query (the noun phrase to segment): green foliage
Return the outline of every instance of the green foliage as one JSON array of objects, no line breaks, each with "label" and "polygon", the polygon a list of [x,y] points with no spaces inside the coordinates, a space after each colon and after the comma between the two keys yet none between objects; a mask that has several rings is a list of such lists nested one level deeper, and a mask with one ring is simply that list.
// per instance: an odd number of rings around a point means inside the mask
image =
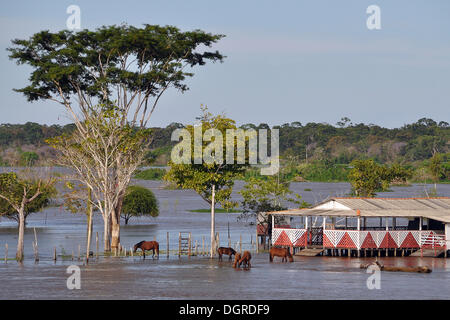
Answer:
[{"label": "green foliage", "polygon": [[440,180],[445,177],[445,168],[444,170],[442,155],[436,152],[430,160],[429,164],[429,168],[433,177],[434,181],[437,182]]},{"label": "green foliage", "polygon": [[376,191],[381,190],[386,190],[389,185],[385,178],[386,173],[383,167],[377,164],[371,159],[369,160],[355,160],[350,164],[354,167],[350,171],[349,176],[348,176],[353,188],[353,190],[357,196],[364,197],[373,197]]},{"label": "green foliage", "polygon": [[364,197],[373,197],[377,191],[384,191],[388,190],[390,184],[394,181],[404,183],[412,176],[412,171],[397,164],[395,164],[390,167],[377,164],[374,160],[371,159],[367,160],[354,160],[351,164],[352,168],[349,173],[348,177],[353,187],[353,191],[357,196]]},{"label": "green foliage", "polygon": [[[145,25],[141,28],[125,25],[103,26],[93,31],[87,29],[76,32],[65,30],[53,33],[49,31],[41,31],[31,36],[28,40],[18,39],[12,40],[12,47],[8,48],[10,58],[20,64],[28,64],[34,69],[31,74],[29,86],[14,91],[23,93],[29,101],[48,99],[61,91],[66,97],[77,93],[80,87],[88,97],[96,97],[105,102],[119,83],[125,89],[133,92],[142,91],[148,97],[157,95],[166,89],[169,84],[179,90],[184,91],[189,88],[183,81],[194,74],[183,70],[182,66],[187,65],[193,66],[203,65],[208,61],[222,61],[223,57],[220,53],[210,51],[200,52],[196,50],[200,47],[208,47],[221,39],[224,35],[213,35],[199,30],[184,32],[173,26]],[[126,58],[135,59],[136,68],[132,69],[124,68]]]},{"label": "green foliage", "polygon": [[23,152],[21,153],[21,157],[20,164],[23,166],[32,166],[36,163],[35,162],[39,160],[39,158],[38,153],[26,151],[28,152]]},{"label": "green foliage", "polygon": [[44,208],[49,205],[50,199],[55,196],[57,192],[54,186],[54,182],[44,184],[41,180],[35,179],[27,179],[21,178],[14,172],[0,173],[0,215],[3,215],[7,218],[19,222],[18,210],[21,206],[24,199],[24,190],[26,191],[25,197],[31,198],[39,189],[41,193],[31,201],[24,202],[24,214],[25,220],[29,214],[41,211]]},{"label": "green foliage", "polygon": [[165,169],[153,168],[149,168],[151,169],[141,170],[137,170],[137,171],[134,177],[135,179],[150,180],[162,180],[165,174],[166,174],[166,170]]},{"label": "green foliage", "polygon": [[[170,169],[165,176],[165,180],[176,183],[177,186],[184,189],[192,189],[200,195],[207,203],[211,203],[212,199],[212,189],[214,184],[215,190],[215,202],[220,204],[223,208],[228,209],[235,207],[237,203],[230,200],[235,179],[243,173],[248,164],[231,164],[214,162],[209,164],[204,161],[200,164],[194,164],[194,126],[189,126],[185,127],[191,136],[191,151],[190,153],[191,163],[185,164],[178,164],[171,161],[169,163]],[[226,141],[226,129],[236,129],[235,121],[228,118],[222,115],[214,116],[208,112],[206,107],[202,108],[203,114],[201,118],[202,128],[202,134],[209,129],[215,129],[221,132],[224,138],[223,149],[221,150],[225,155]],[[202,155],[209,144],[207,141],[203,140],[202,151]]]},{"label": "green foliage", "polygon": [[285,204],[289,203],[294,204],[296,207],[301,208],[307,207],[310,205],[304,201],[300,201],[302,197],[298,194],[294,194],[289,188],[290,184],[288,180],[280,179],[280,176],[268,176],[268,178],[264,180],[253,177],[249,179],[247,183],[239,193],[243,196],[243,200],[241,204],[243,211],[239,219],[248,219],[257,215],[258,213],[263,212],[278,211],[287,209]]},{"label": "green foliage", "polygon": [[152,191],[146,188],[139,186],[129,186],[126,191],[123,203],[121,217],[125,220],[126,225],[131,217],[149,216],[156,217],[159,215],[159,205],[157,200]]}]

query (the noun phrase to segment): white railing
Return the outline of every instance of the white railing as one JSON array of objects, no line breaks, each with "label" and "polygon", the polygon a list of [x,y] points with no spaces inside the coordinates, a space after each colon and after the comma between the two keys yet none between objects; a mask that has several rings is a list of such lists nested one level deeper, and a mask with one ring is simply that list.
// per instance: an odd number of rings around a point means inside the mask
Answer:
[{"label": "white railing", "polygon": [[[428,247],[433,248],[442,248],[446,247],[446,239],[444,235],[431,230],[397,230],[381,231],[363,230],[359,231],[355,230],[336,230],[326,229],[323,233],[325,241],[324,246],[335,248],[350,248],[354,249],[369,248],[424,248]],[[309,234],[306,229],[284,228],[272,228],[272,245],[281,245],[303,247],[307,244],[307,238]]]},{"label": "white railing", "polygon": [[439,234],[433,231],[422,231],[421,234],[421,247],[429,247],[433,248],[438,247],[445,247],[446,245],[446,240],[445,235]]}]

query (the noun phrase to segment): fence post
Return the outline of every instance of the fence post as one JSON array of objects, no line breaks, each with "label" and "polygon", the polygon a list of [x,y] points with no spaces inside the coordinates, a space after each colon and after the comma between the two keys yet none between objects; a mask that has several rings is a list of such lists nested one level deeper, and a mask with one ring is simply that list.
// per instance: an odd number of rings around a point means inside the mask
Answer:
[{"label": "fence post", "polygon": [[99,245],[98,240],[99,240],[98,236],[98,232],[96,232],[96,259],[98,260]]},{"label": "fence post", "polygon": [[53,258],[53,259],[56,263],[57,258],[56,249],[56,247],[54,247]]},{"label": "fence post", "polygon": [[191,255],[191,232],[189,232],[188,241],[188,257],[192,256]]},{"label": "fence post", "polygon": [[8,245],[6,242],[5,247],[5,263],[7,263],[8,255]]},{"label": "fence post", "polygon": [[169,249],[170,251],[169,242],[169,232],[167,232],[167,240],[166,238],[167,244],[167,260],[169,257]]},{"label": "fence post", "polygon": [[240,252],[242,252],[242,235],[240,235]]},{"label": "fence post", "polygon": [[202,254],[204,257],[205,253],[205,246],[204,248],[205,242],[205,238],[206,237],[202,236]]},{"label": "fence post", "polygon": [[179,232],[179,244],[178,255],[180,259],[181,256],[181,232]]}]

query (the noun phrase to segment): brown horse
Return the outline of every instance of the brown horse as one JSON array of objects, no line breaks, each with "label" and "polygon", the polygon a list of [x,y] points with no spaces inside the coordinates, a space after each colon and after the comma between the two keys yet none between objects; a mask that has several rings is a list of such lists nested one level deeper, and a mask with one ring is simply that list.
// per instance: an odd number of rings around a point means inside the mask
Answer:
[{"label": "brown horse", "polygon": [[137,249],[141,249],[143,253],[143,257],[145,260],[145,251],[148,250],[153,250],[153,254],[152,257],[156,256],[155,255],[155,249],[156,251],[157,256],[159,259],[159,243],[156,241],[142,241],[134,245],[134,250],[132,251],[136,253]]},{"label": "brown horse", "polygon": [[217,250],[219,257],[219,261],[222,261],[222,255],[224,254],[229,255],[229,260],[233,259],[231,258],[233,257],[231,256],[236,254],[236,252],[233,248],[227,247],[219,247]]},{"label": "brown horse", "polygon": [[273,262],[273,258],[276,256],[280,257],[282,258],[282,262],[287,262],[288,258],[290,263],[294,261],[289,249],[290,248],[278,248],[272,247],[269,252],[269,256],[270,262]]},{"label": "brown horse", "polygon": [[237,252],[235,255],[235,259],[233,264],[233,268],[239,267],[238,266],[239,261],[241,258],[241,254]]},{"label": "brown horse", "polygon": [[240,253],[236,253],[234,262],[233,267],[237,267],[239,268],[241,264],[245,267],[250,268],[251,266],[250,259],[251,261],[251,255],[249,251],[244,251],[242,255]]}]

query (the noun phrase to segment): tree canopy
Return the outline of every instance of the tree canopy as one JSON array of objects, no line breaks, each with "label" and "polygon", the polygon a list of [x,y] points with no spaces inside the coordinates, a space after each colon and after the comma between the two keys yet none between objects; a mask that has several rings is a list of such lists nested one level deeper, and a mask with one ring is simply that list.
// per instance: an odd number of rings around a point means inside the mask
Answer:
[{"label": "tree canopy", "polygon": [[134,185],[128,187],[126,191],[122,207],[121,217],[125,220],[125,224],[128,224],[129,218],[134,217],[146,216],[157,217],[159,214],[159,205],[157,200],[155,196],[152,191],[146,188],[141,186]]}]

